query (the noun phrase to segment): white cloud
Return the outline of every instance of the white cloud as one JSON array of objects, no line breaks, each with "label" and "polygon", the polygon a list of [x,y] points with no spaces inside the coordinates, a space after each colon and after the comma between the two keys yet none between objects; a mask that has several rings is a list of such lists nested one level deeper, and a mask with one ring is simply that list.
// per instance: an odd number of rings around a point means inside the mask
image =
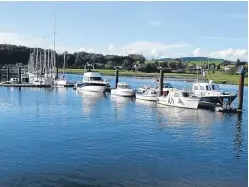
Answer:
[{"label": "white cloud", "polygon": [[[40,39],[31,37],[27,35],[21,35],[16,33],[0,32],[0,44],[5,44],[22,45],[32,47],[42,47],[40,46],[44,45],[44,41],[45,41],[44,39]],[[39,44],[41,45],[38,45]]]},{"label": "white cloud", "polygon": [[[26,34],[21,34],[9,32],[0,32],[0,44],[7,44],[20,45],[29,47],[34,48],[32,47],[48,48],[52,49],[53,47],[53,43],[52,34],[50,38],[48,36],[47,38],[43,37],[36,37]],[[61,42],[56,42],[56,51],[59,53],[63,53],[65,50],[65,44],[59,43]],[[75,52],[75,50],[73,47],[69,46],[68,45],[66,50],[71,53]]]},{"label": "white cloud", "polygon": [[156,42],[140,41],[136,41],[138,42],[133,42],[119,47],[115,47],[110,44],[105,54],[109,54],[126,55],[133,53],[134,54],[142,54],[147,57],[158,58],[162,56],[168,56],[169,54],[169,50],[172,49],[181,48],[185,48],[189,46],[190,45],[182,43],[176,44],[167,44]]},{"label": "white cloud", "polygon": [[160,26],[164,24],[159,20],[151,20],[153,21],[149,21],[149,25],[154,26]]},{"label": "white cloud", "polygon": [[[121,46],[114,46],[113,44],[109,44],[105,50],[99,51],[95,50],[95,48],[91,47],[82,47],[77,51],[83,51],[91,53],[95,52],[96,53],[108,54],[123,55],[128,55],[132,53],[144,55],[147,58],[158,58],[169,57],[173,58],[187,56],[191,55],[198,56],[207,56],[215,58],[221,58],[231,60],[241,59],[242,60],[248,61],[248,49],[243,48],[237,49],[230,48],[216,51],[209,53],[203,51],[199,48],[197,48],[191,52],[188,48],[189,46],[188,44],[182,43],[169,44],[158,42],[141,41],[137,41]],[[45,40],[43,37],[39,38],[33,37],[29,35],[21,35],[16,33],[0,32],[0,44],[6,44],[23,45],[29,47],[43,47],[41,48],[47,47],[53,48],[52,37]],[[65,49],[65,43],[56,42],[56,49],[59,53],[63,53]],[[77,48],[74,46],[67,46],[67,51],[71,53],[76,52]],[[178,50],[180,49],[185,49],[184,52]]]},{"label": "white cloud", "polygon": [[243,49],[245,48],[240,49],[236,49],[228,48],[230,49],[216,51],[211,53],[210,54],[211,57],[220,58],[231,60],[235,60],[238,59],[248,61],[248,49]]},{"label": "white cloud", "polygon": [[200,56],[201,56],[201,49],[199,48],[195,48],[197,49],[193,50],[193,55],[197,57]]},{"label": "white cloud", "polygon": [[112,51],[114,49],[114,45],[110,44],[109,43],[108,50],[108,51]]}]

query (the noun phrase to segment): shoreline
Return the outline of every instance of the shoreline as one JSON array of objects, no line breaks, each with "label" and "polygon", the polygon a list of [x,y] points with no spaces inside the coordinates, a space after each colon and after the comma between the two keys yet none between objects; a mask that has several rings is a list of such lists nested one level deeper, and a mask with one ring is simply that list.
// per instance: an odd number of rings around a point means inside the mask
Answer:
[{"label": "shoreline", "polygon": [[[239,75],[222,75],[217,73],[213,74],[211,74],[211,73],[207,75],[206,79],[201,76],[200,74],[199,79],[200,80],[212,80],[216,83],[218,84],[222,84],[239,85]],[[196,80],[196,74],[176,73],[164,73],[164,78],[172,79],[182,81],[187,80],[185,81],[192,80]],[[149,78],[158,77],[161,75],[158,73],[154,73],[134,72],[128,72],[120,71],[119,74],[119,76],[135,77],[142,78]],[[83,75],[83,69],[65,69],[65,73],[68,74],[72,74]],[[109,70],[101,69],[97,69],[102,75],[107,76],[115,76],[115,70]],[[246,75],[245,78],[244,86],[248,86],[248,79]],[[59,72],[63,70],[61,69],[59,69]]]}]

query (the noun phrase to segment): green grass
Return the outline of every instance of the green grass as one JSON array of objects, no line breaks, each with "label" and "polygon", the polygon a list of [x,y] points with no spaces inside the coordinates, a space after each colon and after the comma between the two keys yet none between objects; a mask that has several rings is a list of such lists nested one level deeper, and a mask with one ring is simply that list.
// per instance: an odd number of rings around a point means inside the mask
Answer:
[{"label": "green grass", "polygon": [[[206,78],[210,80],[210,79],[217,83],[224,84],[233,84],[238,85],[239,80],[240,76],[241,75],[229,75],[225,74],[222,72],[216,71],[214,74],[210,72],[211,73],[207,74]],[[248,78],[249,77],[245,76],[244,84],[247,86],[248,84]]]},{"label": "green grass", "polygon": [[[199,65],[201,65],[208,64],[208,61],[189,61],[188,66],[188,67],[194,64]],[[145,64],[151,64],[155,63],[155,60],[147,60],[146,59]],[[221,64],[221,61],[209,61],[209,65],[210,64],[215,63],[216,65]],[[159,63],[164,62],[159,60],[158,60]]]},{"label": "green grass", "polygon": [[[239,80],[239,75],[227,75],[222,72],[218,71],[217,70],[214,74],[211,72],[208,74],[207,74],[206,78],[210,80],[210,79],[217,83],[222,84],[233,84],[237,85]],[[120,70],[119,73],[119,75],[124,76],[128,76],[147,77],[158,77],[159,75],[159,73],[148,73],[140,72],[124,71]],[[192,78],[196,78],[197,76],[196,74],[178,73],[165,73],[164,75],[167,77],[171,77]],[[102,74],[105,75],[114,76],[115,74],[115,70],[100,69],[96,69]],[[81,74],[83,75],[84,70],[82,69],[65,69],[66,74],[67,73],[76,74]],[[248,78],[246,75],[245,80],[245,84],[247,87],[248,83]],[[199,74],[199,78],[204,78],[200,75]],[[59,71],[62,71],[62,69],[59,69]]]}]

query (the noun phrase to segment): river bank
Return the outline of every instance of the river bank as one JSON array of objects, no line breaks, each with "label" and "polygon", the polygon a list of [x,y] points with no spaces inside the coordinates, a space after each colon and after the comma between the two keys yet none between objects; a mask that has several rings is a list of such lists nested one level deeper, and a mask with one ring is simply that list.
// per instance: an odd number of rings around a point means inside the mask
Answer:
[{"label": "river bank", "polygon": [[[221,72],[215,71],[217,72],[207,74],[206,78],[208,80],[212,80],[217,83],[220,84],[227,84],[238,85],[239,79],[239,75],[228,75],[224,74]],[[166,78],[175,79],[180,79],[193,80],[197,78],[197,75],[195,74],[181,73],[164,73],[164,77]],[[150,73],[138,72],[124,71],[120,70],[119,75],[121,76],[125,76],[144,77],[159,77],[159,73]],[[65,73],[70,74],[82,74],[83,76],[84,71],[83,69],[65,69]],[[115,70],[97,69],[101,74],[108,76],[114,76],[115,74]],[[245,86],[248,86],[248,77],[245,77]],[[203,76],[199,75],[199,77],[198,78],[203,80],[205,79]],[[59,68],[59,72],[61,72],[64,70],[60,69]]]}]

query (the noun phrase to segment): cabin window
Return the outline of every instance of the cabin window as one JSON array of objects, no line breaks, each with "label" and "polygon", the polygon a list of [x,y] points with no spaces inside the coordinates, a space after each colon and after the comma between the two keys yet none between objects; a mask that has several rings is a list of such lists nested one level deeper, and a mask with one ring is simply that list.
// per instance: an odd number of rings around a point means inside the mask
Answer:
[{"label": "cabin window", "polygon": [[126,85],[119,85],[119,88],[125,88],[123,89],[128,88],[130,88]]},{"label": "cabin window", "polygon": [[205,87],[204,86],[200,86],[200,90],[205,90]]},{"label": "cabin window", "polygon": [[179,92],[175,92],[174,95],[174,97],[180,97],[180,93]]},{"label": "cabin window", "polygon": [[212,89],[215,90],[220,90],[219,86],[217,85],[212,85]]},{"label": "cabin window", "polygon": [[188,92],[184,92],[182,93],[183,97],[189,97],[189,93]]},{"label": "cabin window", "polygon": [[212,89],[208,86],[206,86],[206,90],[210,90]]},{"label": "cabin window", "polygon": [[173,88],[173,87],[170,83],[166,83],[162,86],[165,88]]},{"label": "cabin window", "polygon": [[100,77],[90,77],[90,79],[89,77],[90,81],[101,81],[103,79]]},{"label": "cabin window", "polygon": [[198,90],[198,86],[194,86],[194,90]]}]

